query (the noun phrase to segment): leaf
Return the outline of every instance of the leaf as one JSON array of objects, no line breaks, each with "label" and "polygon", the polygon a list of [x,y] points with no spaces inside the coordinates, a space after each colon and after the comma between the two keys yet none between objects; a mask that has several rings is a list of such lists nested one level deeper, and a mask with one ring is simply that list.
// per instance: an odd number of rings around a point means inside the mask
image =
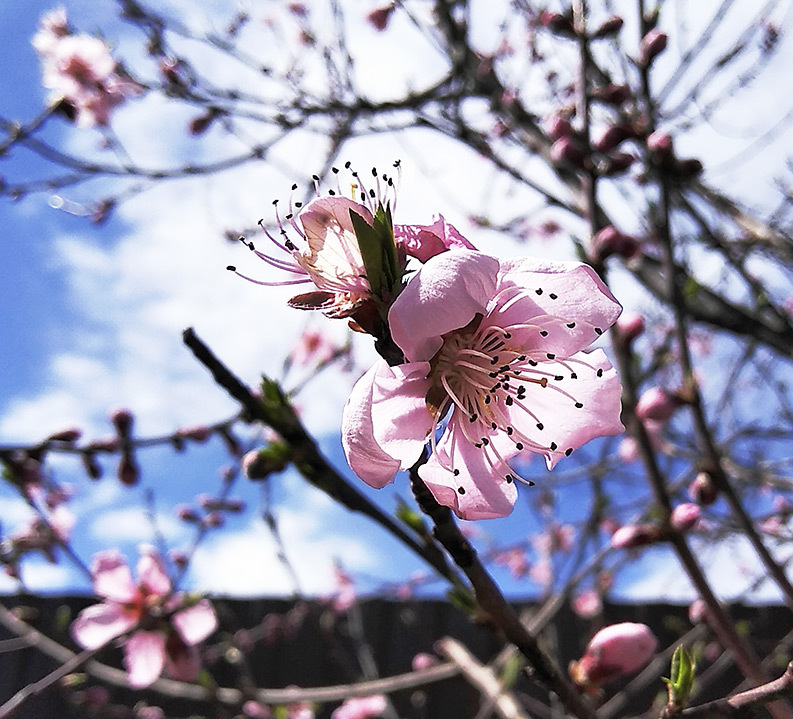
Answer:
[{"label": "leaf", "polygon": [[399,498],[396,513],[396,517],[407,526],[418,534],[423,535],[427,535],[427,529],[421,516],[407,504]]},{"label": "leaf", "polygon": [[447,597],[452,605],[473,616],[478,613],[478,604],[474,595],[469,591],[456,586],[447,591]]},{"label": "leaf", "polygon": [[684,708],[687,704],[693,686],[695,675],[695,664],[688,650],[682,645],[678,645],[672,656],[669,679],[663,678],[667,686],[669,704],[677,708]]},{"label": "leaf", "polygon": [[378,234],[374,227],[369,225],[363,218],[352,210],[350,210],[350,216],[359,246],[368,282],[373,296],[380,297],[383,289],[383,254]]}]

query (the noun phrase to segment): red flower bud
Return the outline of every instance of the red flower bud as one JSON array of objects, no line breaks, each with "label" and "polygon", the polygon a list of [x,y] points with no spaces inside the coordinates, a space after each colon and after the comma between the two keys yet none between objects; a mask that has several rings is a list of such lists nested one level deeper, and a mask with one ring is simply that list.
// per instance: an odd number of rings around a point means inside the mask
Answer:
[{"label": "red flower bud", "polygon": [[637,238],[624,234],[612,225],[608,225],[597,232],[592,239],[592,246],[598,258],[602,260],[613,255],[618,255],[628,259],[634,256],[640,247]]},{"label": "red flower bud", "polygon": [[596,30],[592,33],[591,38],[596,39],[612,37],[620,31],[624,24],[624,20],[618,16],[613,16],[607,20]]},{"label": "red flower bud", "polygon": [[584,163],[584,153],[581,147],[576,140],[571,137],[562,137],[553,143],[550,149],[550,159],[555,164],[569,164],[581,168]]},{"label": "red flower bud", "polygon": [[625,342],[628,343],[639,336],[644,332],[645,326],[644,320],[641,314],[634,312],[624,312],[615,324],[615,328],[620,339]]},{"label": "red flower bud", "polygon": [[615,148],[625,140],[634,136],[632,129],[629,125],[619,124],[608,127],[602,135],[593,144],[593,149],[599,152],[605,153]]},{"label": "red flower bud", "polygon": [[647,664],[655,653],[657,646],[657,639],[649,628],[643,624],[627,622],[604,627],[590,641],[582,658],[577,662],[571,663],[570,672],[573,681],[580,685],[599,685],[625,674],[636,672]]},{"label": "red flower bud", "polygon": [[710,475],[705,472],[700,472],[695,478],[689,486],[688,491],[689,496],[692,500],[703,506],[707,506],[713,504],[718,497],[718,491]]},{"label": "red flower bud", "polygon": [[638,400],[636,407],[636,415],[642,420],[666,421],[672,416],[676,409],[680,406],[681,402],[677,395],[657,386],[654,386],[645,391]]},{"label": "red flower bud", "polygon": [[619,106],[628,100],[632,94],[630,87],[626,85],[618,85],[611,83],[610,84],[597,88],[592,91],[592,97],[610,105]]},{"label": "red flower bud", "polygon": [[561,115],[553,115],[545,121],[547,135],[553,140],[557,140],[565,137],[569,137],[573,135],[573,131],[572,126],[568,118]]},{"label": "red flower bud", "polygon": [[386,29],[391,16],[396,6],[393,3],[384,7],[371,11],[366,17],[367,21],[378,31],[382,31]]},{"label": "red flower bud", "polygon": [[115,427],[118,434],[122,439],[127,439],[130,434],[134,419],[133,415],[130,410],[123,408],[119,408],[112,411],[110,417],[111,421]]},{"label": "red flower bud", "polygon": [[635,157],[629,153],[617,152],[608,156],[605,162],[600,165],[598,169],[602,176],[612,176],[625,171],[635,162]]},{"label": "red flower bud", "polygon": [[671,527],[679,532],[685,532],[695,527],[699,520],[701,513],[700,507],[692,503],[684,503],[675,507],[672,512],[670,518]]},{"label": "red flower bud", "polygon": [[123,485],[130,486],[137,485],[140,479],[140,472],[139,467],[133,455],[129,453],[124,453],[119,463],[117,472],[119,480]]}]

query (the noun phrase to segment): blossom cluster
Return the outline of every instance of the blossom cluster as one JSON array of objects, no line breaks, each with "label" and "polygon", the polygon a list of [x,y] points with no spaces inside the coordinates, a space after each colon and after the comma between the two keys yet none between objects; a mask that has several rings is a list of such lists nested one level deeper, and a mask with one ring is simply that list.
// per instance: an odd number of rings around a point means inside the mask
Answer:
[{"label": "blossom cluster", "polygon": [[122,73],[108,46],[102,39],[85,34],[74,34],[69,26],[65,9],[59,8],[45,14],[40,21],[39,29],[33,40],[33,45],[41,58],[43,83],[51,92],[50,102],[54,105],[63,102],[79,127],[105,126],[109,123],[111,111],[128,97],[140,93],[141,86]]},{"label": "blossom cluster", "polygon": [[[268,233],[269,239],[291,258],[276,258],[250,247],[263,261],[292,274],[288,280],[261,284],[314,284],[315,290],[291,299],[291,306],[321,310],[331,317],[351,319],[355,328],[375,335],[382,358],[355,384],[342,416],[342,444],[351,469],[366,483],[379,488],[393,481],[397,473],[415,466],[427,447],[431,452],[417,472],[438,501],[466,520],[508,515],[517,497],[516,482],[522,479],[508,462],[522,451],[542,455],[549,469],[591,439],[622,432],[619,380],[602,349],[586,350],[618,318],[622,308],[592,268],[582,263],[539,260],[527,257],[500,259],[479,251],[441,216],[428,225],[392,225],[390,204],[358,183],[361,202],[336,194],[316,198],[304,207],[289,205],[288,228],[299,237],[293,240],[279,217],[280,240]],[[407,265],[409,257],[421,263],[415,273]],[[391,189],[390,178],[373,176]]]}]

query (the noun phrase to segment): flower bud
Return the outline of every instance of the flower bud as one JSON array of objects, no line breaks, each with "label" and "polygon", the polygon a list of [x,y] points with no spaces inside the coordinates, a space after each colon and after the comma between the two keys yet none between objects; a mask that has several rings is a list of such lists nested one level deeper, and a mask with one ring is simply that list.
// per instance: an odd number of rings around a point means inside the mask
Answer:
[{"label": "flower bud", "polygon": [[590,619],[601,613],[602,609],[602,602],[598,593],[593,590],[587,590],[577,594],[572,601],[572,607],[574,612],[579,616],[585,619]]},{"label": "flower bud", "polygon": [[592,90],[592,97],[610,105],[619,106],[626,102],[630,98],[632,94],[630,87],[626,85],[619,85],[611,83]]},{"label": "flower bud", "polygon": [[386,29],[391,16],[396,6],[394,3],[374,10],[368,13],[366,17],[367,21],[378,31],[382,31]]},{"label": "flower bud", "polygon": [[119,463],[117,473],[119,481],[126,486],[132,486],[137,485],[140,479],[140,471],[137,463],[134,457],[131,453],[124,453]]},{"label": "flower bud", "polygon": [[636,312],[622,312],[622,314],[615,324],[615,328],[618,336],[621,341],[627,344],[641,335],[645,329],[645,323],[642,315]]},{"label": "flower bud", "polygon": [[572,126],[568,118],[561,115],[553,115],[545,122],[547,135],[553,140],[558,140],[564,137],[569,137],[574,134]]},{"label": "flower bud", "polygon": [[582,169],[584,163],[584,153],[578,142],[573,137],[565,136],[555,141],[550,148],[550,159],[555,164],[569,164]]},{"label": "flower bud", "polygon": [[593,144],[593,149],[599,152],[605,153],[615,148],[625,140],[635,136],[630,126],[623,124],[609,126],[604,132]]},{"label": "flower bud", "polygon": [[120,438],[125,439],[129,438],[134,419],[133,415],[130,410],[124,408],[120,408],[113,411],[110,416],[110,419],[116,430]]},{"label": "flower bud", "polygon": [[704,167],[701,161],[695,158],[691,158],[689,159],[679,160],[675,166],[675,171],[680,179],[692,179],[700,175],[703,171]]},{"label": "flower bud", "polygon": [[81,453],[81,457],[84,468],[88,477],[94,480],[100,479],[102,475],[102,469],[97,461],[93,452],[87,451]]},{"label": "flower bud", "polygon": [[67,428],[54,433],[49,436],[46,442],[62,442],[71,444],[77,441],[82,435],[82,431],[78,428]]},{"label": "flower bud", "polygon": [[659,131],[655,131],[648,136],[646,140],[646,145],[648,149],[657,160],[665,161],[671,159],[674,155],[674,145],[672,137],[667,133]]},{"label": "flower bud", "polygon": [[596,30],[590,35],[591,39],[597,39],[611,37],[615,36],[620,31],[624,24],[624,20],[618,16],[613,16],[607,20]]},{"label": "flower bud", "polygon": [[700,623],[706,619],[709,612],[708,604],[700,598],[699,599],[694,600],[689,607],[688,614],[689,619],[692,624],[696,624]]},{"label": "flower bud", "polygon": [[616,530],[611,538],[611,546],[614,548],[630,549],[655,543],[660,537],[660,531],[657,526],[649,524],[642,524],[638,525],[625,525]]},{"label": "flower bud", "polygon": [[265,479],[271,474],[283,471],[289,460],[289,449],[287,445],[281,442],[272,442],[267,448],[248,452],[242,459],[242,467],[245,474],[252,481]]},{"label": "flower bud", "polygon": [[623,675],[638,671],[650,661],[657,648],[657,640],[650,628],[643,624],[627,622],[604,627],[591,639],[582,658],[577,662],[571,663],[570,674],[575,683],[581,685],[599,685]]},{"label": "flower bud", "polygon": [[542,25],[555,33],[567,37],[575,37],[575,31],[571,19],[566,15],[556,12],[546,10],[541,13],[539,20]]},{"label": "flower bud", "polygon": [[644,392],[639,399],[636,406],[636,414],[638,418],[642,420],[665,421],[669,419],[680,405],[681,401],[677,395],[657,386],[653,386]]},{"label": "flower bud", "polygon": [[191,427],[181,428],[177,432],[178,436],[184,439],[188,439],[197,442],[202,443],[208,440],[212,433],[212,431],[209,427],[201,425]]},{"label": "flower bud", "polygon": [[634,237],[623,233],[612,225],[608,225],[597,232],[592,239],[592,243],[593,249],[598,259],[603,260],[610,256],[615,255],[628,259],[634,256],[637,252],[639,248],[639,241]]},{"label": "flower bud", "polygon": [[414,671],[419,671],[436,665],[438,662],[437,658],[427,653],[417,653],[412,660],[411,666]]},{"label": "flower bud", "polygon": [[175,513],[180,520],[191,523],[198,523],[200,520],[199,516],[191,506],[186,504],[180,504],[175,507]]},{"label": "flower bud", "polygon": [[640,46],[639,57],[639,64],[644,67],[648,67],[654,60],[667,47],[668,38],[666,34],[654,28],[647,33],[642,39]]},{"label": "flower bud", "polygon": [[613,176],[624,172],[629,169],[636,159],[632,154],[623,152],[615,152],[608,156],[605,161],[599,164],[598,171],[601,176]]},{"label": "flower bud", "polygon": [[700,507],[692,503],[684,503],[675,507],[672,512],[670,518],[670,523],[673,529],[679,532],[684,532],[693,528],[698,523],[701,513]]}]

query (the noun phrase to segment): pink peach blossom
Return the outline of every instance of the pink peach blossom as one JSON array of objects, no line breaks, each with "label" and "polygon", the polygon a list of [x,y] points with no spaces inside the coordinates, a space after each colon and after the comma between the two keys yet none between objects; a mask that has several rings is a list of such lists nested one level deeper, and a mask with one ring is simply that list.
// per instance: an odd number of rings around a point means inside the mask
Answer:
[{"label": "pink peach blossom", "polygon": [[424,263],[432,257],[453,248],[475,249],[473,245],[457,231],[455,227],[446,221],[442,215],[438,215],[438,219],[434,223],[427,225],[395,225],[394,232],[396,242],[404,248],[407,254]]},{"label": "pink peach blossom", "polygon": [[[405,287],[388,312],[393,341],[403,350],[407,363],[393,367],[381,359],[356,383],[343,413],[342,438],[345,454],[354,473],[375,488],[392,482],[397,471],[414,465],[429,440],[433,455],[418,471],[438,502],[452,508],[461,519],[476,519],[508,515],[516,499],[515,473],[506,462],[523,450],[544,455],[548,468],[594,437],[620,432],[620,384],[603,350],[581,351],[617,319],[621,308],[591,267],[579,263],[549,262],[528,258],[501,260],[472,250],[458,249],[431,257]],[[446,423],[441,438],[435,436]]]},{"label": "pink peach blossom", "polygon": [[598,685],[612,680],[624,674],[636,672],[647,664],[655,653],[657,646],[657,640],[650,628],[643,624],[626,622],[605,627],[595,634],[588,644],[583,657],[579,661],[571,663],[570,672],[573,679],[579,685]]},{"label": "pink peach blossom", "polygon": [[654,386],[646,390],[640,397],[636,405],[636,413],[639,418],[644,421],[649,420],[661,422],[668,420],[679,406],[681,402],[676,395],[660,387]]},{"label": "pink peach blossom", "polygon": [[587,619],[597,616],[602,610],[602,602],[598,593],[593,590],[587,590],[577,594],[573,599],[572,604],[573,611],[581,617]]},{"label": "pink peach blossom", "polygon": [[[106,601],[83,609],[72,624],[71,631],[76,642],[85,649],[96,649],[143,624],[147,629],[136,629],[124,642],[124,661],[131,687],[141,688],[153,683],[167,666],[177,677],[192,680],[197,673],[197,657],[189,651],[215,631],[217,622],[214,610],[206,599],[190,604],[172,592],[172,587],[160,557],[152,547],[143,546],[137,568],[138,582],[134,582],[129,568],[117,549],[96,554],[92,565],[93,590]],[[166,620],[166,613],[183,606]]]},{"label": "pink peach blossom", "polygon": [[345,700],[343,704],[334,710],[330,719],[368,719],[381,716],[388,706],[384,695],[374,695],[366,697],[355,697]]}]

